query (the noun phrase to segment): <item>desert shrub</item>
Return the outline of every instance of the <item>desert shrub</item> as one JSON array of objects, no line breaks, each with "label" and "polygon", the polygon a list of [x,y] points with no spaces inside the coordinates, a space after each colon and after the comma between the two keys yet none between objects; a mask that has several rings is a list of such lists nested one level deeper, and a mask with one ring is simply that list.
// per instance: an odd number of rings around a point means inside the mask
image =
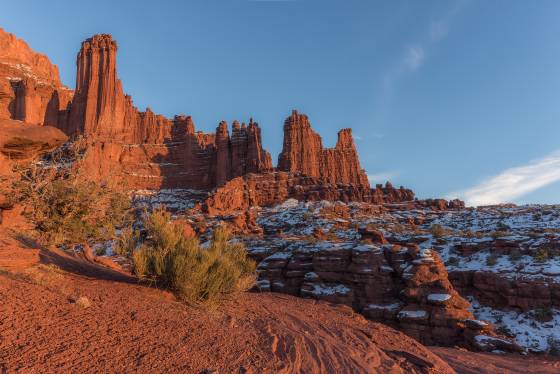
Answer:
[{"label": "desert shrub", "polygon": [[94,253],[95,253],[96,256],[105,256],[107,253],[106,248],[102,247],[97,247],[99,248],[96,248]]},{"label": "desert shrub", "polygon": [[505,325],[501,325],[497,328],[497,332],[502,335],[504,335],[510,337],[514,337],[514,335],[512,331],[506,326]]},{"label": "desert shrub", "polygon": [[491,231],[490,236],[494,239],[511,235],[511,232],[504,230],[497,230],[492,232]]},{"label": "desert shrub", "polygon": [[556,357],[560,356],[560,339],[558,339],[551,335],[547,339],[548,349],[548,353],[552,356],[556,356]]},{"label": "desert shrub", "polygon": [[491,266],[495,266],[497,264],[498,256],[494,255],[491,255],[486,258],[486,265]]},{"label": "desert shrub", "polygon": [[551,256],[547,248],[542,247],[538,249],[537,250],[533,255],[534,260],[537,262],[544,262],[548,261]]},{"label": "desert shrub", "polygon": [[191,238],[186,238],[181,227],[173,222],[169,213],[163,210],[154,210],[145,220],[144,224],[148,239],[132,255],[135,273],[140,277],[153,280],[159,285],[173,290],[185,301],[192,303],[211,303],[219,301],[230,294],[249,289],[255,282],[255,263],[248,258],[244,246],[240,243],[230,243],[230,233],[224,228],[218,228],[214,231],[211,243],[207,248],[202,248],[197,239]]},{"label": "desert shrub", "polygon": [[429,230],[432,235],[436,238],[440,238],[448,234],[448,230],[447,230],[442,226],[438,224],[432,224]]},{"label": "desert shrub", "polygon": [[449,257],[445,264],[447,266],[457,266],[459,263],[459,258],[455,257]]},{"label": "desert shrub", "polygon": [[539,213],[534,213],[532,217],[532,218],[534,221],[538,221],[542,220],[542,215]]},{"label": "desert shrub", "polygon": [[509,259],[512,261],[519,261],[522,257],[522,255],[520,251],[516,249],[514,250],[512,250],[508,255]]},{"label": "desert shrub", "polygon": [[115,237],[115,228],[123,224],[129,216],[131,205],[129,197],[124,193],[74,175],[67,175],[63,176],[56,176],[46,184],[32,177],[18,186],[22,200],[30,204],[33,209],[30,217],[35,224],[41,240],[45,243],[56,245],[65,244],[69,245],[85,243],[91,241],[109,240]]},{"label": "desert shrub", "polygon": [[130,226],[123,228],[118,236],[113,249],[114,253],[118,255],[124,256],[128,257],[132,255],[138,244],[140,240],[140,232],[137,230],[135,230]]},{"label": "desert shrub", "polygon": [[510,229],[509,225],[505,224],[503,221],[499,221],[496,225],[496,231],[508,232]]},{"label": "desert shrub", "polygon": [[86,309],[90,307],[91,306],[91,302],[90,301],[87,297],[83,296],[81,296],[75,301],[76,305],[82,308]]},{"label": "desert shrub", "polygon": [[553,319],[554,314],[553,310],[549,307],[545,306],[542,306],[537,308],[533,311],[533,315],[536,320],[540,322],[547,322]]}]

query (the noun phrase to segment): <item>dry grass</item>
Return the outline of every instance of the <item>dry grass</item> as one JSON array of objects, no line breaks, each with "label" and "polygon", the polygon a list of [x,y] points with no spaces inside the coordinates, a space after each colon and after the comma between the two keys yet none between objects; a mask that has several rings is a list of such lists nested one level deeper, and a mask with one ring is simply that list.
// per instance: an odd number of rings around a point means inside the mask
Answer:
[{"label": "dry grass", "polygon": [[451,234],[451,230],[448,229],[438,224],[434,224],[430,227],[429,231],[435,239],[436,238],[441,238],[445,236],[447,236]]}]

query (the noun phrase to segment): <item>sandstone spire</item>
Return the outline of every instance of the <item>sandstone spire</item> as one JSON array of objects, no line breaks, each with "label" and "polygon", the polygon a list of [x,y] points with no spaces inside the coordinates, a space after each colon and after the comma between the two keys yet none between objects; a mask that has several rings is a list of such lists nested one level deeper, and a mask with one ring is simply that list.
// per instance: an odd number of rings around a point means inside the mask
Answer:
[{"label": "sandstone spire", "polygon": [[268,171],[272,169],[272,163],[270,154],[262,148],[261,133],[257,122],[253,122],[252,117],[246,131],[247,135],[246,168],[242,175],[248,173],[259,173],[264,171]]},{"label": "sandstone spire", "polygon": [[366,174],[361,168],[352,135],[351,129],[344,129],[338,132],[338,140],[335,148],[323,148],[321,137],[314,132],[306,115],[293,111],[291,116],[286,119],[284,126],[284,137],[283,150],[279,157],[278,170],[299,173],[312,177],[322,177],[327,183],[338,184],[350,184],[369,188],[369,183]]},{"label": "sandstone spire", "polygon": [[[121,83],[117,76],[116,63],[117,44],[109,34],[101,34],[91,37],[83,42],[77,57],[77,65],[76,88],[70,115],[70,121],[76,133],[95,135],[102,138],[121,139],[125,138],[125,116],[126,104],[131,102],[125,99]],[[132,132],[133,128],[128,130]]]},{"label": "sandstone spire", "polygon": [[227,122],[221,121],[216,131],[216,135],[215,142],[217,151],[216,160],[216,186],[220,186],[224,185],[229,178],[231,171],[231,160],[230,139]]},{"label": "sandstone spire", "polygon": [[321,176],[319,168],[322,149],[322,141],[320,136],[313,131],[307,116],[294,110],[289,118],[287,118],[284,124],[284,135],[283,148],[282,152],[279,156],[278,169],[284,171],[299,172],[305,175],[316,177]]}]

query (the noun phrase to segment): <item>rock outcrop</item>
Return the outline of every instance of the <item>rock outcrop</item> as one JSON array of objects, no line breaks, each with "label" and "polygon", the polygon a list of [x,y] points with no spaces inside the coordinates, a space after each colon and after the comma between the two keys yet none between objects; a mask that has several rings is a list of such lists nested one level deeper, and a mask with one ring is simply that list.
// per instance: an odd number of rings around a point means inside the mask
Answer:
[{"label": "rock outcrop", "polygon": [[544,274],[538,279],[520,276],[513,278],[496,272],[471,270],[467,271],[456,271],[450,272],[450,279],[454,285],[462,294],[474,296],[483,303],[501,309],[520,310],[524,312],[539,308],[560,308],[560,283],[555,282],[555,277],[548,277]]},{"label": "rock outcrop", "polygon": [[321,136],[314,132],[306,115],[293,111],[291,116],[286,119],[284,126],[284,138],[283,149],[279,157],[278,170],[287,172],[300,173],[307,176],[320,178],[331,184],[349,184],[362,187],[369,188],[369,184],[366,173],[361,169],[351,130],[350,128],[339,130],[338,139],[335,149],[323,148]]},{"label": "rock outcrop", "polygon": [[244,210],[256,206],[270,206],[279,204],[290,198],[306,201],[321,201],[319,200],[350,202],[369,202],[377,204],[402,202],[414,200],[414,193],[410,190],[403,188],[396,189],[388,182],[385,187],[378,185],[375,190],[363,185],[329,183],[320,177],[312,177],[299,173],[277,171],[268,173],[248,174],[231,180],[222,187],[216,189],[206,201],[203,206],[204,210],[213,215],[225,215]]},{"label": "rock outcrop", "polygon": [[4,31],[0,27],[0,118],[20,120],[30,124],[47,125],[58,127],[66,122],[66,110],[72,98],[73,91],[64,86],[60,81],[57,67],[51,63],[46,56],[35,52],[22,40],[18,39],[13,35]]},{"label": "rock outcrop", "polygon": [[259,276],[258,285],[261,291],[281,292],[350,306],[370,319],[381,321],[397,328],[424,344],[431,345],[461,345],[480,350],[500,349],[510,351],[521,351],[520,347],[506,338],[498,337],[492,326],[481,321],[477,321],[468,310],[469,303],[456,292],[448,279],[444,264],[435,252],[413,246],[383,245],[347,243],[320,242],[304,245],[296,243],[267,257],[260,262],[257,271]]},{"label": "rock outcrop", "polygon": [[13,186],[14,182],[18,180],[19,175],[13,171],[13,166],[16,164],[28,163],[43,154],[51,151],[63,144],[67,139],[66,135],[54,127],[33,125],[27,124],[20,121],[0,119],[0,227],[3,223],[4,211],[11,210],[14,206],[14,199]]},{"label": "rock outcrop", "polygon": [[0,153],[6,160],[17,161],[27,161],[35,158],[42,154],[52,151],[61,145],[68,139],[66,135],[56,128],[49,126],[36,126],[13,120],[0,120]]}]

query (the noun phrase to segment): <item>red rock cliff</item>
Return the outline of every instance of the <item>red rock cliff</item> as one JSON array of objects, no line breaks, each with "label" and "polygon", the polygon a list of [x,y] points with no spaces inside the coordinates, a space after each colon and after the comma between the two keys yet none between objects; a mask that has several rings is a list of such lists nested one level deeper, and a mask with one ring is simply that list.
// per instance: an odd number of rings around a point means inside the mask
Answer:
[{"label": "red rock cliff", "polygon": [[279,157],[278,170],[299,173],[312,177],[319,177],[331,184],[350,184],[369,188],[369,183],[366,174],[361,168],[352,135],[351,129],[344,129],[338,132],[338,140],[335,148],[323,148],[321,137],[314,132],[306,115],[293,111],[291,116],[286,119],[284,126],[284,137],[283,150]]},{"label": "red rock cliff", "polygon": [[58,126],[66,121],[66,109],[74,93],[60,82],[58,70],[45,55],[33,51],[25,42],[6,32],[0,28],[0,119],[11,119],[23,121],[32,124]]},{"label": "red rock cliff", "polygon": [[172,120],[152,112],[149,108],[144,112],[140,112],[133,106],[132,99],[124,94],[121,82],[118,77],[116,63],[117,45],[110,35],[102,34],[85,40],[77,57],[76,93],[73,101],[66,133],[85,135],[92,143],[86,164],[96,179],[123,180],[130,188],[151,188],[174,187],[208,189],[225,184],[228,180],[249,172],[259,172],[272,169],[270,154],[262,149],[260,131],[257,124],[251,121],[249,127],[234,124],[233,135],[230,139],[227,123],[221,122],[215,134],[196,133],[191,117],[177,116]]},{"label": "red rock cliff", "polygon": [[[87,174],[98,181],[119,182],[132,189],[182,188],[207,189],[224,186],[232,179],[249,174],[262,174],[274,171],[270,155],[262,146],[260,126],[251,119],[247,125],[234,121],[230,132],[226,121],[221,121],[214,135],[197,132],[191,117],[180,116],[170,119],[149,110],[140,113],[133,104],[131,97],[125,94],[117,72],[117,44],[109,34],[96,35],[84,41],[77,56],[76,90],[72,92],[61,85],[56,67],[44,56],[34,52],[23,42],[0,30],[0,77],[8,78],[0,81],[0,116],[34,123],[55,125],[69,135],[82,135],[87,139],[88,147],[83,165]],[[335,199],[369,201],[386,201],[385,192],[380,189],[371,190],[365,173],[361,168],[350,128],[341,130],[335,148],[324,148],[320,136],[313,131],[307,116],[294,111],[284,124],[284,143],[277,170],[289,174],[279,179],[287,183],[272,183],[255,201],[273,201],[294,196],[306,199]],[[394,192],[391,188],[389,201],[410,200],[414,195],[407,190]]]}]

